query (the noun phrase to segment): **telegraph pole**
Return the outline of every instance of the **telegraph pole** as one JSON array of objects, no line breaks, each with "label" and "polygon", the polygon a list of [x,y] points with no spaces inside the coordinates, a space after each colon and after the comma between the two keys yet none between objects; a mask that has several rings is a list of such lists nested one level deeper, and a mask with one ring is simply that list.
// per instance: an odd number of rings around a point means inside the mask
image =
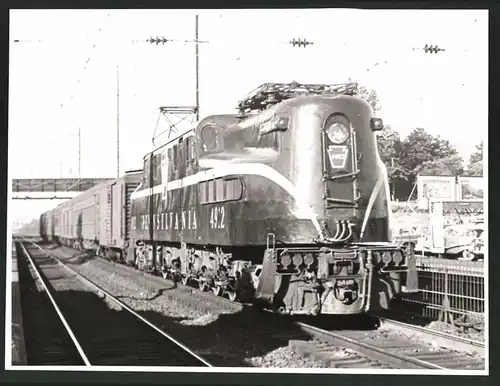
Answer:
[{"label": "telegraph pole", "polygon": [[195,52],[196,74],[196,119],[198,122],[199,118],[199,107],[200,109],[199,100],[199,44],[198,40],[199,36],[199,28],[198,21],[199,17],[198,13],[195,17]]},{"label": "telegraph pole", "polygon": [[119,121],[119,109],[120,105],[119,98],[119,65],[117,65],[117,178],[121,177],[120,176],[120,168],[119,157],[120,147],[119,142],[120,138]]},{"label": "telegraph pole", "polygon": [[81,178],[81,129],[79,126],[78,133],[78,178]]}]

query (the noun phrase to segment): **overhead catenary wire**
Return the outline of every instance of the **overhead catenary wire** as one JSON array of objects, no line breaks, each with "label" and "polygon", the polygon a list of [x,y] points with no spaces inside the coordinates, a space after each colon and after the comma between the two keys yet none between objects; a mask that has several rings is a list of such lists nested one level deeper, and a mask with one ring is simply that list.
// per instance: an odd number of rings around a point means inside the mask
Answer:
[{"label": "overhead catenary wire", "polygon": [[[59,108],[61,109],[68,106],[70,103],[75,101],[75,96],[83,76],[84,76],[95,53],[96,46],[98,45],[99,37],[102,33],[104,27],[102,24],[97,30],[97,36],[95,37],[95,41],[92,45],[90,54],[85,61],[81,73],[76,82],[72,92],[68,99],[60,104]],[[30,40],[14,39],[14,43],[29,43],[33,42],[38,43],[53,43],[60,44],[64,42],[64,40]],[[81,178],[81,130],[79,126],[78,131],[78,177]],[[112,13],[107,13],[104,22],[105,23],[109,22]],[[89,42],[91,34],[87,34],[85,39],[83,43],[85,44]],[[76,43],[71,38],[68,43]]]},{"label": "overhead catenary wire", "polygon": [[[92,45],[91,49],[91,53],[87,58],[84,65],[82,70],[82,74],[78,79],[75,85],[74,90],[70,97],[68,102],[63,102],[60,106],[61,108],[66,106],[66,104],[75,100],[75,95],[82,78],[88,68],[88,66],[93,57],[94,52],[97,45],[97,41]],[[109,22],[110,16],[111,18],[111,13],[108,13],[106,16],[105,22]],[[101,27],[99,27],[97,31],[97,35],[100,35],[103,29],[102,25]],[[88,40],[88,35],[86,40],[87,42]]]},{"label": "overhead catenary wire", "polygon": [[[239,46],[242,50],[242,55],[254,55],[246,52],[249,47],[255,46],[259,47],[264,46],[285,45],[291,48],[296,48],[298,52],[306,53],[310,49],[321,49],[326,47],[331,43],[324,40],[311,40],[305,36],[300,38],[294,37],[289,39],[258,41],[254,41],[244,42]],[[130,42],[138,44],[143,43],[155,46],[173,44],[196,44],[194,45],[202,44],[208,48],[217,49],[222,49],[227,50],[229,41],[224,39],[216,40],[200,40],[197,35],[194,39],[176,39],[163,36],[164,37],[148,38],[140,40],[129,40]],[[371,71],[384,65],[392,62],[395,60],[384,60],[382,59],[366,67],[367,72]],[[84,74],[92,58],[97,42],[92,47],[92,53],[87,59],[83,68]],[[333,44],[348,48],[353,46],[352,42],[347,41],[345,42],[337,42]],[[82,79],[78,79],[75,88],[76,91]],[[414,51],[421,50],[425,48],[410,48],[409,49]],[[70,96],[70,101],[74,101],[75,93]],[[196,90],[199,91],[199,85],[197,84]],[[397,46],[390,49],[399,49]],[[103,29],[99,28],[98,33]],[[65,106],[66,102],[60,105]]]}]

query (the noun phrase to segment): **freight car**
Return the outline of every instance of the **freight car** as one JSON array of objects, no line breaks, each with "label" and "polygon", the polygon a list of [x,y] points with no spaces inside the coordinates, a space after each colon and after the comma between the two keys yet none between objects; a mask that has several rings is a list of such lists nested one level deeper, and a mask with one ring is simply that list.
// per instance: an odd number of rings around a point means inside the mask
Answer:
[{"label": "freight car", "polygon": [[117,261],[125,260],[128,249],[130,216],[130,195],[138,185],[143,171],[133,170],[118,178],[103,182],[80,194],[76,197],[61,204],[40,216],[40,234],[43,239],[78,249],[87,250],[92,249],[99,255]]},{"label": "freight car", "polygon": [[264,84],[240,102],[238,114],[214,115],[202,119],[195,128],[180,135],[145,156],[142,181],[132,195],[131,240],[128,256],[139,269],[161,271],[164,276],[191,283],[219,295],[227,295],[231,300],[250,301],[262,307],[289,314],[360,314],[374,308],[387,308],[392,297],[403,290],[415,291],[417,287],[414,255],[390,242],[390,197],[386,170],[378,154],[374,132],[382,129],[382,120],[374,118],[370,105],[356,96],[357,84],[327,85],[301,85],[295,82],[290,84]]}]

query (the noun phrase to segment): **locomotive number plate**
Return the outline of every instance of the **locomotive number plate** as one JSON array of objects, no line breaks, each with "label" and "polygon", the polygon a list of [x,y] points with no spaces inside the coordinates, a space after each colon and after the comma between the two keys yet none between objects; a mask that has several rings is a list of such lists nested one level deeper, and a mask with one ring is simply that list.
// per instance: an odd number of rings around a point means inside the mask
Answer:
[{"label": "locomotive number plate", "polygon": [[348,147],[346,146],[336,146],[330,145],[328,148],[328,153],[331,166],[334,169],[344,169],[346,165],[348,153]]}]

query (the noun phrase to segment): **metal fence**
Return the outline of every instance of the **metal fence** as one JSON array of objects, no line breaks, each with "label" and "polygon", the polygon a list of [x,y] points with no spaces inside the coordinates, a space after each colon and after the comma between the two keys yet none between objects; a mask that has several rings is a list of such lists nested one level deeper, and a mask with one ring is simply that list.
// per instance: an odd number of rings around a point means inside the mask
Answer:
[{"label": "metal fence", "polygon": [[419,293],[403,294],[400,305],[402,309],[406,313],[420,316],[434,320],[439,320],[456,324],[468,324],[472,321],[482,320],[485,307],[484,274],[484,262],[478,262],[441,259],[417,256],[417,265],[419,280]]}]

